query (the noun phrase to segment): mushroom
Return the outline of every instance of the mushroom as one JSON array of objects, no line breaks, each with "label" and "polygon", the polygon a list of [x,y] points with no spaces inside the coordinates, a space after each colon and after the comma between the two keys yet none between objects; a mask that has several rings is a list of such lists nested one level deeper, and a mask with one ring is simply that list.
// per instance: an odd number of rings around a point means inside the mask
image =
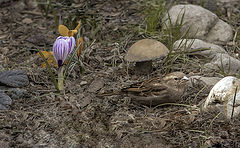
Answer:
[{"label": "mushroom", "polygon": [[169,52],[168,48],[163,44],[160,42],[156,40],[150,39],[142,39],[132,45],[128,51],[125,57],[125,60],[129,62],[136,62],[135,67],[135,73],[140,74],[148,74],[152,72],[152,60],[159,58],[165,57]]}]

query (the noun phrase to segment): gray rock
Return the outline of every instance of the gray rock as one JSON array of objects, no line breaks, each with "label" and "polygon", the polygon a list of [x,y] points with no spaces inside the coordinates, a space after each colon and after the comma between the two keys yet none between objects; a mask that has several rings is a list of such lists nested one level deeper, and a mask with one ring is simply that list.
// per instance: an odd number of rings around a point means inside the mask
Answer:
[{"label": "gray rock", "polygon": [[0,110],[6,110],[9,109],[5,106],[1,104],[0,105]]},{"label": "gray rock", "polygon": [[240,61],[237,59],[227,54],[224,54],[218,53],[212,60],[211,62],[204,65],[206,69],[207,68],[213,70],[218,70],[218,71],[220,70],[228,74],[239,74],[240,70]]},{"label": "gray rock", "polygon": [[29,84],[29,80],[28,77],[24,71],[20,70],[12,70],[8,71],[0,72],[0,83],[1,83],[8,86],[13,87],[23,87],[28,85]]},{"label": "gray rock", "polygon": [[[186,50],[190,51],[194,51],[194,52],[190,54],[196,55],[199,55],[204,56],[213,57],[218,53],[223,53],[227,54],[227,52],[220,46],[210,43],[208,43],[199,39],[191,39],[185,40],[187,39],[181,39],[183,40],[179,40],[174,43],[174,50],[180,50],[182,51]],[[203,49],[205,49],[201,51],[198,50]],[[210,50],[205,50],[207,49],[209,49]]]},{"label": "gray rock", "polygon": [[216,24],[209,32],[206,37],[206,40],[213,43],[217,44],[221,44],[226,43],[226,42],[231,40],[233,38],[233,34],[232,27],[230,25],[223,21],[219,19],[219,20]]},{"label": "gray rock", "polygon": [[224,44],[226,43],[233,38],[233,32],[230,26],[226,23],[219,19],[215,14],[208,10],[201,7],[202,6],[190,5],[175,5],[177,6],[173,6],[169,11],[169,16],[168,18],[168,14],[164,15],[163,21],[168,26],[166,27],[170,27],[169,19],[167,19],[170,17],[173,25],[177,22],[177,24],[180,24],[181,18],[184,13],[183,25],[181,29],[181,34],[184,35],[187,31],[189,28],[189,38],[195,38],[205,40],[211,42]]},{"label": "gray rock", "polygon": [[10,90],[6,92],[12,99],[19,99],[23,98],[28,97],[30,96],[27,90],[18,88],[10,88],[12,89],[8,89]]},{"label": "gray rock", "polygon": [[219,0],[219,2],[224,3],[230,3],[240,1],[238,0]]},{"label": "gray rock", "polygon": [[[170,17],[173,24],[175,24],[176,21],[178,25],[179,23],[180,25],[181,18],[184,13],[183,25],[184,24],[182,27],[182,34],[183,34],[190,28],[189,34],[189,38],[195,37],[197,38],[201,38],[207,34],[208,32],[208,28],[211,28],[216,21],[218,21],[218,17],[214,14],[208,10],[205,9],[200,6],[192,5],[175,5],[177,6],[173,6],[169,11],[169,17]],[[167,20],[165,22],[169,28],[170,24],[168,18],[168,14],[166,14],[163,20]],[[197,30],[197,35],[196,33]]]},{"label": "gray rock", "polygon": [[1,91],[0,92],[0,105],[1,103],[0,110],[2,108],[3,109],[7,109],[7,108],[10,104],[11,106],[12,100],[8,95]]},{"label": "gray rock", "polygon": [[188,80],[187,85],[191,86],[194,87],[192,86],[199,84],[199,83],[203,84],[202,83],[206,86],[210,87],[214,86],[217,82],[221,80],[221,78],[215,77],[208,77],[196,76],[192,76],[190,77],[189,78],[189,82]]},{"label": "gray rock", "polygon": [[13,99],[18,99],[26,97],[29,97],[30,95],[28,91],[24,89],[20,88],[16,88],[5,86],[0,86],[0,90],[1,90],[11,97]]}]

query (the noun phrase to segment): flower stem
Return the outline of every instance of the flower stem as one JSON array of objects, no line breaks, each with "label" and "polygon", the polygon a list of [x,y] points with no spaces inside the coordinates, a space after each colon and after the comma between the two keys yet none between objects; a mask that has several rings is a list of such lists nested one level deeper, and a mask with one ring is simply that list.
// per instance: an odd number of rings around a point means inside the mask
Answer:
[{"label": "flower stem", "polygon": [[48,71],[54,84],[54,85],[58,92],[60,91],[58,87],[57,82],[54,76],[52,69],[47,60],[43,54],[39,49],[36,50],[38,50],[40,55],[43,59],[46,64],[47,68]]},{"label": "flower stem", "polygon": [[63,91],[64,87],[63,83],[64,79],[64,66],[62,66],[59,68],[58,75],[58,87],[61,93]]}]

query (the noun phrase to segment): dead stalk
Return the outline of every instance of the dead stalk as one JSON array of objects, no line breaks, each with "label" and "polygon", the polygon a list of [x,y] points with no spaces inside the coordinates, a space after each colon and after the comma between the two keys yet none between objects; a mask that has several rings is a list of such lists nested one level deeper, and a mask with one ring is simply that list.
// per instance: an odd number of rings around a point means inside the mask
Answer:
[{"label": "dead stalk", "polygon": [[233,100],[233,107],[231,117],[232,120],[234,112],[235,104],[236,96],[238,88],[238,85],[235,90],[235,92]]}]

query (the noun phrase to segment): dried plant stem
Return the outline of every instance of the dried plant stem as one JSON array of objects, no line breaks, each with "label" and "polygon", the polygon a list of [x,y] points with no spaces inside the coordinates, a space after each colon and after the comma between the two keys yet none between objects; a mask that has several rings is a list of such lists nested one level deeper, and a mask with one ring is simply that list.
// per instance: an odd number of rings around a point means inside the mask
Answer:
[{"label": "dried plant stem", "polygon": [[210,127],[212,128],[213,123],[217,117],[222,113],[220,111],[212,120],[210,123]]},{"label": "dried plant stem", "polygon": [[237,92],[238,88],[238,85],[235,90],[235,92],[233,100],[233,106],[232,110],[231,119],[233,118],[234,114],[234,110],[236,97]]},{"label": "dried plant stem", "polygon": [[62,66],[59,68],[58,75],[58,87],[61,93],[64,89],[64,84],[63,86],[64,76],[64,66]]}]

